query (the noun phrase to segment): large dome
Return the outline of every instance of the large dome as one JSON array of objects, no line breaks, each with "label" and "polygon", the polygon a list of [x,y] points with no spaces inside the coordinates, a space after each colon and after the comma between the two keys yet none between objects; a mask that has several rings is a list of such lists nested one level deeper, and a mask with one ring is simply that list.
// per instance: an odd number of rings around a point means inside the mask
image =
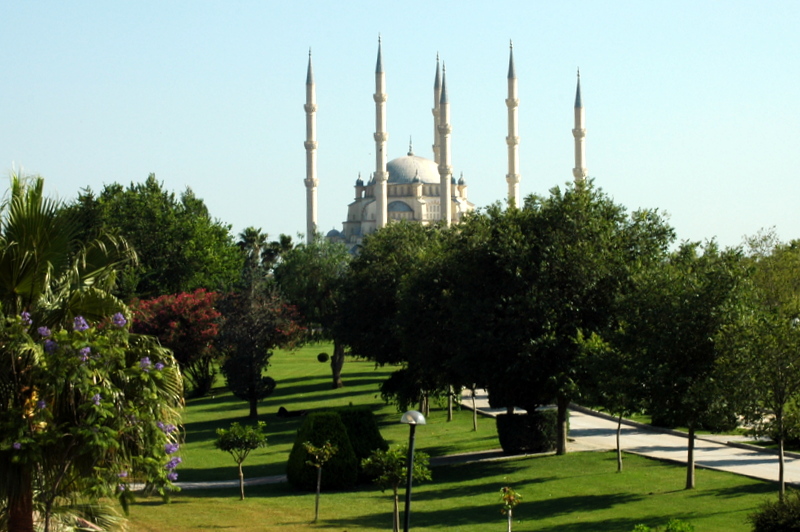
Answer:
[{"label": "large dome", "polygon": [[388,184],[409,184],[413,183],[416,176],[422,183],[429,184],[436,184],[440,182],[440,178],[437,165],[434,161],[417,156],[411,155],[395,158],[387,163],[388,179]]}]

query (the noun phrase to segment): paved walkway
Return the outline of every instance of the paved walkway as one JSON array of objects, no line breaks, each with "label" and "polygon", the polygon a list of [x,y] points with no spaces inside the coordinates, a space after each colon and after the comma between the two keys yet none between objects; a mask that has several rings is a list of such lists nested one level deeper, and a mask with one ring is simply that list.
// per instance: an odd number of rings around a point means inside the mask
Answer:
[{"label": "paved walkway", "polygon": [[[763,480],[778,481],[778,458],[776,454],[747,444],[750,438],[731,436],[702,436],[695,439],[695,466],[731,472]],[[621,446],[624,451],[641,455],[685,464],[687,456],[687,439],[685,434],[675,431],[657,430],[648,426],[625,420],[621,432]],[[617,421],[609,416],[576,406],[570,410],[570,440],[568,451],[616,450],[616,437]],[[501,449],[432,458],[432,465],[504,459]],[[238,488],[238,480],[225,481],[195,482],[176,482],[183,490],[222,488]],[[792,453],[785,461],[785,480],[800,486],[800,455]],[[479,392],[476,398],[476,408],[482,415],[493,416],[506,410],[489,408],[487,394]],[[253,486],[286,482],[286,475],[245,479],[245,486]],[[463,398],[463,406],[472,409],[472,399],[466,391]]]},{"label": "paved walkway", "polygon": [[[746,436],[705,435],[695,438],[695,466],[731,472],[763,480],[778,481],[778,455],[768,450],[761,450],[747,443],[754,441]],[[654,458],[682,463],[687,463],[687,434],[676,431],[654,429],[646,425],[624,420],[621,432],[621,447],[624,451]],[[609,416],[576,406],[570,410],[570,441],[567,450],[616,450],[616,438],[617,420]],[[800,456],[792,452],[785,460],[785,482],[800,485]],[[476,407],[479,413],[492,416],[505,411],[489,408],[487,395],[479,393],[476,397]],[[471,408],[472,400],[466,392],[463,401],[465,407]]]}]

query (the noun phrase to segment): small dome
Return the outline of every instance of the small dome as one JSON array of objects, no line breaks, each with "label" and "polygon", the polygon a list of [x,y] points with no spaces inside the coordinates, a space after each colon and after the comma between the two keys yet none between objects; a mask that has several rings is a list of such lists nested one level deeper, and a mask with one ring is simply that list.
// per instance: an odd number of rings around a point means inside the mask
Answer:
[{"label": "small dome", "polygon": [[411,155],[394,159],[387,163],[388,179],[388,184],[410,184],[414,182],[416,177],[418,181],[427,184],[435,184],[440,182],[438,167],[434,161],[417,156]]},{"label": "small dome", "polygon": [[400,201],[392,201],[387,207],[388,212],[413,212],[412,208],[404,202]]},{"label": "small dome", "polygon": [[327,233],[326,236],[329,239],[337,238],[341,238],[344,236],[339,231],[334,228]]}]

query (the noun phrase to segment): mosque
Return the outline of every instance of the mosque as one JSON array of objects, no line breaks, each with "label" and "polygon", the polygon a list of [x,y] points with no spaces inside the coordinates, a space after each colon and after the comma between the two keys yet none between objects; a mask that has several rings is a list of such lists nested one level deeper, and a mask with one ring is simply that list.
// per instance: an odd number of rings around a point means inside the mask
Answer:
[{"label": "mosque", "polygon": [[[455,179],[451,162],[451,140],[450,107],[447,90],[445,66],[437,60],[434,85],[433,127],[434,131],[433,160],[415,155],[410,145],[408,155],[387,161],[386,82],[379,38],[375,78],[375,114],[376,130],[374,134],[376,159],[374,171],[366,183],[360,177],[356,180],[354,201],[349,204],[342,231],[332,230],[326,234],[328,239],[342,242],[352,249],[361,243],[364,236],[381,228],[393,221],[408,220],[426,224],[443,221],[448,225],[458,223],[464,214],[474,209],[475,205],[468,200],[467,186],[463,178]],[[311,56],[309,52],[306,86],[306,139],[305,143],[306,157],[307,238],[310,243],[318,229],[317,221],[316,114],[316,95]],[[517,203],[520,197],[519,186],[518,84],[515,70],[512,45],[509,52],[507,107],[508,133],[506,137],[508,164],[506,177],[508,203]],[[584,181],[588,173],[585,164],[585,118],[580,89],[580,73],[578,72],[574,114],[575,167],[572,172],[576,182]]]}]

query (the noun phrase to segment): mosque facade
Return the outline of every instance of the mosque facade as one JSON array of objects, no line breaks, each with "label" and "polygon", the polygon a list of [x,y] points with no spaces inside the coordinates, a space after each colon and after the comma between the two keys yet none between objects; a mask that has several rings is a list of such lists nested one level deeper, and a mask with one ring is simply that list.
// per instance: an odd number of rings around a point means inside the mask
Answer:
[{"label": "mosque facade", "polygon": [[[437,60],[434,84],[434,105],[432,109],[434,133],[433,160],[415,155],[410,144],[407,155],[389,161],[387,157],[386,82],[379,39],[375,76],[375,116],[376,130],[373,136],[375,143],[375,169],[366,182],[359,176],[355,184],[355,198],[348,206],[342,231],[332,230],[326,234],[328,239],[342,242],[352,249],[359,245],[365,236],[395,221],[405,220],[426,224],[443,222],[447,225],[458,223],[464,215],[474,209],[475,205],[468,200],[467,185],[462,176],[457,180],[453,174],[451,151],[450,103],[448,98],[445,66]],[[311,55],[309,51],[306,85],[306,102],[304,107],[306,116],[306,176],[307,222],[306,233],[309,243],[317,232],[317,193],[318,181],[316,165],[316,96]],[[506,178],[508,203],[517,204],[520,196],[518,113],[519,102],[517,81],[512,46],[509,52],[507,108],[508,133],[506,139],[508,158]],[[574,114],[575,125],[572,131],[575,145],[575,166],[573,176],[576,182],[584,181],[588,173],[585,164],[585,119],[580,90],[580,74],[578,74]]]}]

